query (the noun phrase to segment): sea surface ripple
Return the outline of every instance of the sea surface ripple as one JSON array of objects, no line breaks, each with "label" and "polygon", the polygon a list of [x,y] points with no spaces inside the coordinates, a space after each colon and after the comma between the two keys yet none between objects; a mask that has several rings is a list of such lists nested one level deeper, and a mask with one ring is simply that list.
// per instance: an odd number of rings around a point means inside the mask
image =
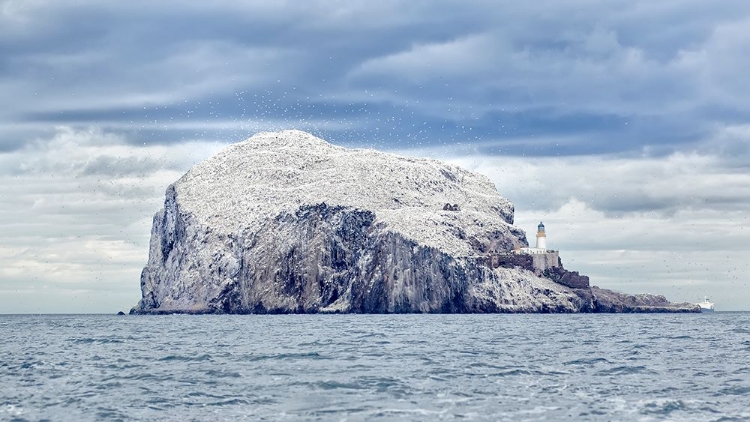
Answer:
[{"label": "sea surface ripple", "polygon": [[0,420],[28,421],[151,420],[379,421],[396,420],[425,421],[441,420],[516,421],[557,420],[594,421],[746,421],[750,420],[750,312],[688,315],[283,315],[207,316],[0,315]]}]

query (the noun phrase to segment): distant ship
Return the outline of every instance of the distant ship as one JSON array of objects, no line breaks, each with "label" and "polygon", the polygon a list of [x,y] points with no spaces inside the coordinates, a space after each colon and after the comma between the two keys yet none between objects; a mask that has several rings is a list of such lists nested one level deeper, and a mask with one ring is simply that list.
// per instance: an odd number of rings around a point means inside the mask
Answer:
[{"label": "distant ship", "polygon": [[697,303],[697,305],[701,307],[701,312],[714,312],[714,303],[710,302],[707,296],[706,296],[702,302]]}]

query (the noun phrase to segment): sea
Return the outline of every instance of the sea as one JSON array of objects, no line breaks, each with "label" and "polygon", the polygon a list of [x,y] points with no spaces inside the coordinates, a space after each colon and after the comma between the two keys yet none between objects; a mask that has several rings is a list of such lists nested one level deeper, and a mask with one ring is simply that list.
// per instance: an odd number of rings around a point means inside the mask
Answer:
[{"label": "sea", "polygon": [[149,316],[79,315],[0,315],[0,421],[426,421],[449,420],[484,421],[750,421],[750,313],[717,312],[712,314],[630,314],[360,315],[177,315]]}]

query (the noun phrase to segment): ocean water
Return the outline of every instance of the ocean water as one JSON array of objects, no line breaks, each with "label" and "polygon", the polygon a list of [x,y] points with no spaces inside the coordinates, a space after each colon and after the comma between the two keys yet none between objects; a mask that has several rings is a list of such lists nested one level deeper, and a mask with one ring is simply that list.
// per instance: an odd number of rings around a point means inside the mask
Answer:
[{"label": "ocean water", "polygon": [[116,316],[0,316],[0,420],[86,421],[90,420],[257,421],[424,421],[449,420],[502,421],[572,420],[579,421],[750,421],[750,313],[717,313],[691,315],[382,315]]}]

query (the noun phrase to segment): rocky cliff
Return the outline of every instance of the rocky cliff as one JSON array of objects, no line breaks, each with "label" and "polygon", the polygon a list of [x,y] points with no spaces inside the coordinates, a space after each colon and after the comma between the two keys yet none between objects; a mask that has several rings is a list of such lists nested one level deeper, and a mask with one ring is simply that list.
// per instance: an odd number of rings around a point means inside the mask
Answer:
[{"label": "rocky cliff", "polygon": [[406,158],[369,150],[339,148],[302,131],[286,131],[277,133],[262,133],[228,148],[196,166],[167,189],[164,207],[154,216],[148,263],[141,275],[142,298],[132,313],[186,312],[190,313],[395,312],[572,312],[596,310],[597,298],[520,267],[505,268],[486,265],[487,256],[527,245],[524,232],[513,226],[513,204],[500,196],[488,178],[435,160]]}]

